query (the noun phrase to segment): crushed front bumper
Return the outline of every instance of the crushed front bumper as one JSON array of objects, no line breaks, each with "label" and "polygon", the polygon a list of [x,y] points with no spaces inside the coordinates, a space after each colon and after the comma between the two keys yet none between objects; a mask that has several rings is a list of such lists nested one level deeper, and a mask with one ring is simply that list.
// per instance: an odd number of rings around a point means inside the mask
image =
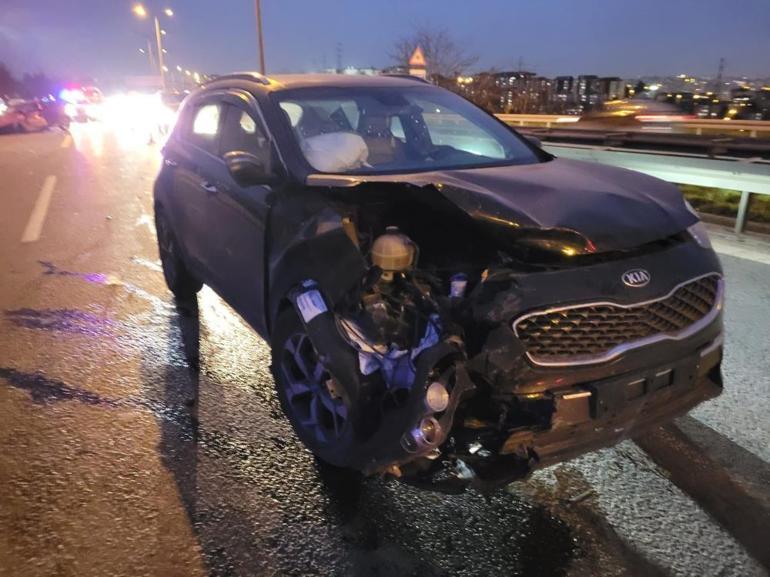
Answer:
[{"label": "crushed front bumper", "polygon": [[700,403],[719,395],[722,390],[720,366],[722,355],[722,336],[695,354],[678,361],[570,388],[553,394],[555,412],[552,416],[552,426],[549,430],[514,432],[508,437],[500,450],[500,454],[522,454],[535,451],[537,468],[547,466],[634,436],[648,428],[684,414]]},{"label": "crushed front bumper", "polygon": [[445,446],[443,457],[405,480],[422,488],[442,492],[457,493],[470,486],[485,492],[495,490],[511,482],[525,478],[534,470],[558,463],[639,435],[650,428],[684,414],[700,403],[719,395],[722,390],[721,370],[722,342],[721,336],[707,346],[686,358],[640,371],[634,371],[609,378],[522,398],[522,402],[551,404],[550,426],[523,428],[498,437],[496,447],[492,431],[455,430]]}]

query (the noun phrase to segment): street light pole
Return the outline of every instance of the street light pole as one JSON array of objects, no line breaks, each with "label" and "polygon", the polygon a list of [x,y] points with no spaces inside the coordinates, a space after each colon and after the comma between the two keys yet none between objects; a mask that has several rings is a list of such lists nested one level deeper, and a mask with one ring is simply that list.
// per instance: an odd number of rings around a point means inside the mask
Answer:
[{"label": "street light pole", "polygon": [[154,21],[157,49],[158,63],[161,80],[162,89],[165,93],[166,89],[166,81],[164,67],[163,52],[161,34],[160,28],[159,21],[157,16],[155,16]]},{"label": "street light pole", "polygon": [[146,39],[147,50],[146,48],[151,71],[154,71],[156,67],[154,55],[154,50],[152,46],[152,41],[148,36]]},{"label": "street light pole", "polygon": [[260,73],[264,75],[266,69],[265,64],[265,60],[263,36],[262,24],[261,9],[261,4],[260,0],[255,0],[255,4],[257,25],[257,32],[259,48],[260,68]]}]

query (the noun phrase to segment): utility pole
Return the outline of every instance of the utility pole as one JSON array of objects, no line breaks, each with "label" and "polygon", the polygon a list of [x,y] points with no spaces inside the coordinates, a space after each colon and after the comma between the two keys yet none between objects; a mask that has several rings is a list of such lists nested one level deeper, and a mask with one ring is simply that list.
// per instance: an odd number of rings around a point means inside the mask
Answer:
[{"label": "utility pole", "polygon": [[260,67],[260,73],[264,75],[266,74],[265,60],[263,36],[261,9],[261,0],[255,0],[255,4],[257,27],[257,32],[259,49]]},{"label": "utility pole", "polygon": [[337,42],[336,47],[336,57],[337,73],[341,74],[343,72],[342,44],[341,42]]}]

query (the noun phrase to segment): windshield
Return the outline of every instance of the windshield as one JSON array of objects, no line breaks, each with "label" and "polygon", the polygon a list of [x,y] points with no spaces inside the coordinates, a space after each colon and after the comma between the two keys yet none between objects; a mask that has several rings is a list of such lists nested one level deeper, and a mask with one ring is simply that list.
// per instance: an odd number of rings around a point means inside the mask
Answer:
[{"label": "windshield", "polygon": [[342,87],[302,88],[274,93],[308,162],[316,171],[330,173],[364,174],[454,169],[540,162],[538,155],[513,132],[473,105],[453,93],[428,86],[409,87]]}]

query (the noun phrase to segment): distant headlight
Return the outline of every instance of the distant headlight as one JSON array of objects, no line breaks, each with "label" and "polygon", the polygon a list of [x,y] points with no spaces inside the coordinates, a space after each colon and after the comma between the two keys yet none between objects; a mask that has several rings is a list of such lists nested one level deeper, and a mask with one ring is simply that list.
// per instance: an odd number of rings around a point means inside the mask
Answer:
[{"label": "distant headlight", "polygon": [[689,233],[698,244],[703,248],[707,249],[711,249],[712,245],[707,232],[705,225],[700,221],[687,229]]}]

